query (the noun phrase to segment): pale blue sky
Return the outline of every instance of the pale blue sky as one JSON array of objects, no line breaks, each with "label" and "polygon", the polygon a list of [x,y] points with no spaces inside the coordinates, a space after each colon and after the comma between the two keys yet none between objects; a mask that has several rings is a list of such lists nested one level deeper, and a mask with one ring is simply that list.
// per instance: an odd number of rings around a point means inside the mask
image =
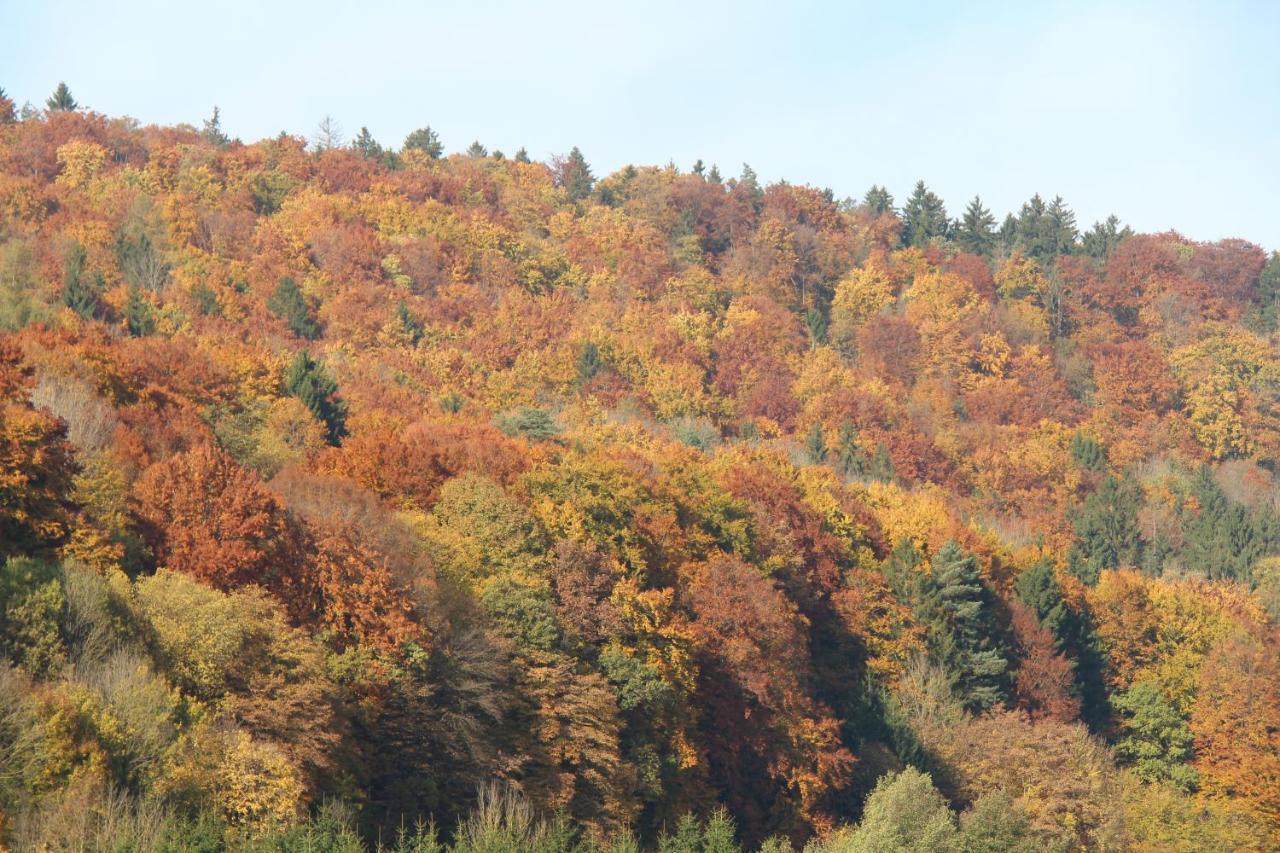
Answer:
[{"label": "pale blue sky", "polygon": [[414,128],[430,123],[452,152],[475,140],[510,153],[522,145],[537,159],[579,145],[599,175],[626,164],[716,162],[727,177],[749,162],[763,178],[830,187],[840,196],[859,195],[873,182],[886,184],[900,201],[921,177],[957,212],[977,192],[1001,216],[1035,192],[1064,195],[1084,226],[1113,211],[1142,231],[1175,228],[1198,240],[1238,235],[1280,249],[1280,2],[1129,3],[651,2],[285,2],[220,0],[203,3],[0,0],[0,84],[19,102],[40,103],[63,78],[83,105],[150,123],[199,122],[218,103],[226,130],[248,142],[284,130],[310,136],[322,115],[335,116],[350,138],[365,124],[382,143],[396,145]]}]

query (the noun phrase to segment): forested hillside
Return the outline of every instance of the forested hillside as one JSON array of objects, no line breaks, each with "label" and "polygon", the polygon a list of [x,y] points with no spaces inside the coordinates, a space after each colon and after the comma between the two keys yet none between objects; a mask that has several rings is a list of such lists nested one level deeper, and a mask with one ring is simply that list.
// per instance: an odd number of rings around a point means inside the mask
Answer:
[{"label": "forested hillside", "polygon": [[0,849],[514,850],[813,851],[1119,849],[1262,850],[1280,847],[1280,257],[1250,243],[1131,233],[1114,218],[1083,231],[1064,200],[1035,197],[1001,222],[976,199],[956,218],[922,182],[906,200],[875,186],[859,201],[800,184],[761,185],[749,168],[635,166],[597,177],[578,149],[545,163],[479,145],[451,155],[428,127],[392,148],[369,136],[229,140],[218,125],[152,127],[81,110],[64,87],[40,110],[0,107]]}]

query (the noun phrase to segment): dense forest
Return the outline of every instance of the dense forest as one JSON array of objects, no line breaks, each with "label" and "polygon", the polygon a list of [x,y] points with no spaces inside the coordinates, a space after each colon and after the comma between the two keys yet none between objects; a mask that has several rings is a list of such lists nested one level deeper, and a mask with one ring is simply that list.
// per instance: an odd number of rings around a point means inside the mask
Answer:
[{"label": "dense forest", "polygon": [[156,127],[81,109],[63,85],[40,110],[0,100],[0,850],[546,851],[1263,850],[1280,847],[1280,256],[1238,239],[1202,244],[1174,233],[1134,234],[1113,217],[1084,231],[1063,199],[1036,196],[1001,221],[976,198],[956,218],[922,181],[905,200],[877,185],[860,198],[705,166],[630,167],[598,177],[578,149],[544,163],[474,145],[452,154],[429,127],[388,148],[363,129],[348,143],[329,121],[310,139],[285,134],[249,145],[227,137],[216,113],[200,126]]}]

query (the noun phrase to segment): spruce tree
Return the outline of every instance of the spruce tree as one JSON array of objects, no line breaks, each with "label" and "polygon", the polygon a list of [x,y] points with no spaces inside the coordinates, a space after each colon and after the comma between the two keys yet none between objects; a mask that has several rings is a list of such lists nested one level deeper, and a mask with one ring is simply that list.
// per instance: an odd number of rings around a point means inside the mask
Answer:
[{"label": "spruce tree", "polygon": [[828,454],[828,450],[822,425],[819,421],[815,421],[806,439],[805,448],[806,455],[810,464],[818,465],[824,462]]},{"label": "spruce tree", "polygon": [[716,164],[713,164],[708,173],[708,182],[715,184],[721,184],[723,180]]},{"label": "spruce tree", "polygon": [[336,446],[347,433],[345,426],[346,406],[339,396],[336,382],[323,366],[315,361],[304,351],[299,351],[291,363],[286,374],[285,382],[288,393],[297,398],[320,420],[325,424],[329,444]]},{"label": "spruce tree", "polygon": [[522,146],[522,147],[518,149],[513,158],[517,163],[525,164],[529,164],[531,161],[526,148]]},{"label": "spruce tree", "polygon": [[1051,561],[1047,557],[1022,572],[1015,581],[1014,588],[1017,598],[1032,611],[1041,626],[1053,636],[1056,650],[1073,661],[1075,690],[1081,701],[1081,717],[1095,729],[1104,724],[1108,717],[1107,695],[1102,676],[1104,665],[1087,612],[1078,613],[1068,606]]},{"label": "spruce tree", "polygon": [[283,277],[267,302],[268,309],[279,318],[285,321],[293,332],[304,339],[313,340],[319,335],[319,328],[312,316],[309,307],[296,282],[290,277]]},{"label": "spruce tree", "polygon": [[575,145],[560,165],[559,174],[560,184],[566,191],[570,201],[577,201],[587,198],[591,193],[594,186],[594,179],[591,170],[579,148]]},{"label": "spruce tree", "polygon": [[991,597],[981,580],[976,558],[964,552],[956,542],[950,540],[931,558],[932,571],[924,579],[916,611],[926,630],[926,639],[931,655],[951,676],[957,696],[973,711],[986,710],[1003,701],[1008,693],[1007,676],[1008,662],[993,641],[998,633]]},{"label": "spruce tree", "polygon": [[861,205],[869,212],[877,216],[894,213],[894,199],[885,187],[874,184],[865,194]]},{"label": "spruce tree", "polygon": [[576,371],[581,382],[585,382],[594,377],[603,367],[603,360],[597,345],[592,342],[587,342],[581,349],[576,362]]},{"label": "spruce tree", "polygon": [[867,473],[871,479],[883,482],[892,482],[897,474],[888,448],[882,443],[878,443]]},{"label": "spruce tree", "polygon": [[397,305],[397,317],[411,344],[416,346],[422,339],[424,332],[424,328],[422,324],[408,309],[405,303],[402,299]]},{"label": "spruce tree", "polygon": [[406,138],[402,146],[403,150],[416,150],[424,152],[432,159],[439,159],[443,153],[443,147],[436,132],[428,126],[411,132]]},{"label": "spruce tree", "polygon": [[465,152],[467,156],[476,159],[481,159],[488,156],[488,150],[477,140],[472,143]]},{"label": "spruce tree", "polygon": [[362,126],[352,143],[352,148],[367,159],[382,160],[385,153],[383,148],[372,136],[367,127]]},{"label": "spruce tree", "polygon": [[1139,485],[1127,476],[1123,481],[1109,474],[1085,501],[1074,520],[1076,539],[1068,555],[1068,569],[1084,582],[1091,585],[1096,583],[1102,570],[1139,565],[1141,561],[1141,540],[1137,517],[1142,504],[1142,495]]},{"label": "spruce tree", "polygon": [[1247,507],[1231,501],[1213,478],[1209,468],[1203,465],[1192,479],[1189,497],[1194,499],[1194,509],[1188,508],[1185,501],[1180,516],[1184,545],[1180,554],[1184,568],[1213,580],[1229,579],[1248,584],[1252,582],[1252,568],[1257,560],[1280,546],[1280,521],[1268,510],[1250,511]]},{"label": "spruce tree", "polygon": [[1263,328],[1267,330],[1274,330],[1280,326],[1280,251],[1273,251],[1267,261],[1259,278],[1256,290]]},{"label": "spruce tree", "polygon": [[1055,258],[1060,255],[1069,254],[1075,249],[1078,233],[1074,214],[1066,204],[1061,196],[1056,196],[1050,204],[1046,212],[1047,220],[1047,233],[1050,239],[1050,248]]},{"label": "spruce tree", "polygon": [[922,246],[937,238],[944,238],[948,235],[949,222],[944,204],[941,199],[929,190],[923,181],[919,181],[905,205],[902,214],[903,227],[902,236],[902,244],[908,246]]},{"label": "spruce tree", "polygon": [[990,211],[983,206],[979,197],[975,196],[966,209],[956,230],[955,241],[965,251],[979,255],[990,256],[994,250],[996,241],[995,220]]},{"label": "spruce tree", "polygon": [[134,337],[142,337],[152,334],[155,329],[155,321],[152,306],[147,300],[143,298],[141,290],[137,287],[130,287],[123,314],[128,333]]},{"label": "spruce tree", "polygon": [[1127,226],[1122,227],[1119,219],[1113,213],[1103,222],[1095,222],[1091,229],[1082,236],[1080,251],[1093,258],[1103,260],[1125,239],[1133,235],[1132,229]]},{"label": "spruce tree", "polygon": [[836,452],[840,471],[847,477],[866,477],[870,469],[870,461],[858,440],[858,433],[854,424],[847,420],[841,426]]},{"label": "spruce tree", "polygon": [[48,110],[53,112],[74,111],[78,109],[79,105],[72,96],[70,91],[65,82],[60,82],[51,96],[47,99],[46,104]]},{"label": "spruce tree", "polygon": [[1106,446],[1082,432],[1076,432],[1071,442],[1071,453],[1073,461],[1084,470],[1095,472],[1104,472],[1108,463],[1108,452]]},{"label": "spruce tree", "polygon": [[95,279],[95,285],[91,286],[85,282],[85,265],[87,257],[86,251],[79,243],[75,243],[67,251],[64,261],[64,280],[62,296],[63,303],[85,319],[93,319],[99,310],[98,295],[102,290],[100,273]]},{"label": "spruce tree", "polygon": [[219,107],[214,105],[212,116],[204,121],[201,133],[202,138],[207,142],[217,147],[222,147],[228,144],[229,139],[222,130],[220,122],[220,112]]}]

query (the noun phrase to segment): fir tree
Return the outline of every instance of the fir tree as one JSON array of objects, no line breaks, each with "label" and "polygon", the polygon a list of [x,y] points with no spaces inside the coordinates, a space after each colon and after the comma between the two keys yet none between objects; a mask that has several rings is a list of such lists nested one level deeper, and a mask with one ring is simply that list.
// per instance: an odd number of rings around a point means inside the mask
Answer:
[{"label": "fir tree", "polygon": [[522,146],[522,147],[518,149],[513,158],[517,163],[528,164],[531,162],[526,148]]},{"label": "fir tree", "polygon": [[72,96],[70,91],[65,82],[60,82],[51,96],[47,99],[46,104],[48,110],[53,112],[74,111],[78,109],[79,105]]},{"label": "fir tree", "polygon": [[717,165],[713,164],[708,174],[708,182],[715,184],[721,184],[723,181]]},{"label": "fir tree", "polygon": [[299,351],[291,363],[286,374],[285,383],[288,393],[297,398],[326,426],[327,439],[330,444],[336,446],[347,433],[345,425],[346,406],[339,396],[336,382],[322,365],[313,360],[305,351]]},{"label": "fir tree", "polygon": [[314,340],[319,334],[319,328],[312,316],[309,307],[296,282],[290,277],[284,277],[279,282],[275,290],[267,302],[268,309],[279,318],[285,321],[295,334],[307,340]]},{"label": "fir tree", "polygon": [[467,149],[465,153],[469,157],[477,159],[481,159],[488,156],[488,150],[477,140],[472,143]]},{"label": "fir tree", "polygon": [[994,250],[996,241],[995,220],[990,211],[983,206],[979,197],[975,196],[966,208],[956,232],[955,241],[965,251],[975,254],[990,256]]},{"label": "fir tree", "polygon": [[919,181],[903,209],[902,216],[903,225],[902,240],[903,244],[909,246],[922,246],[937,238],[945,238],[948,233],[949,222],[943,201],[928,189],[923,181]]}]

